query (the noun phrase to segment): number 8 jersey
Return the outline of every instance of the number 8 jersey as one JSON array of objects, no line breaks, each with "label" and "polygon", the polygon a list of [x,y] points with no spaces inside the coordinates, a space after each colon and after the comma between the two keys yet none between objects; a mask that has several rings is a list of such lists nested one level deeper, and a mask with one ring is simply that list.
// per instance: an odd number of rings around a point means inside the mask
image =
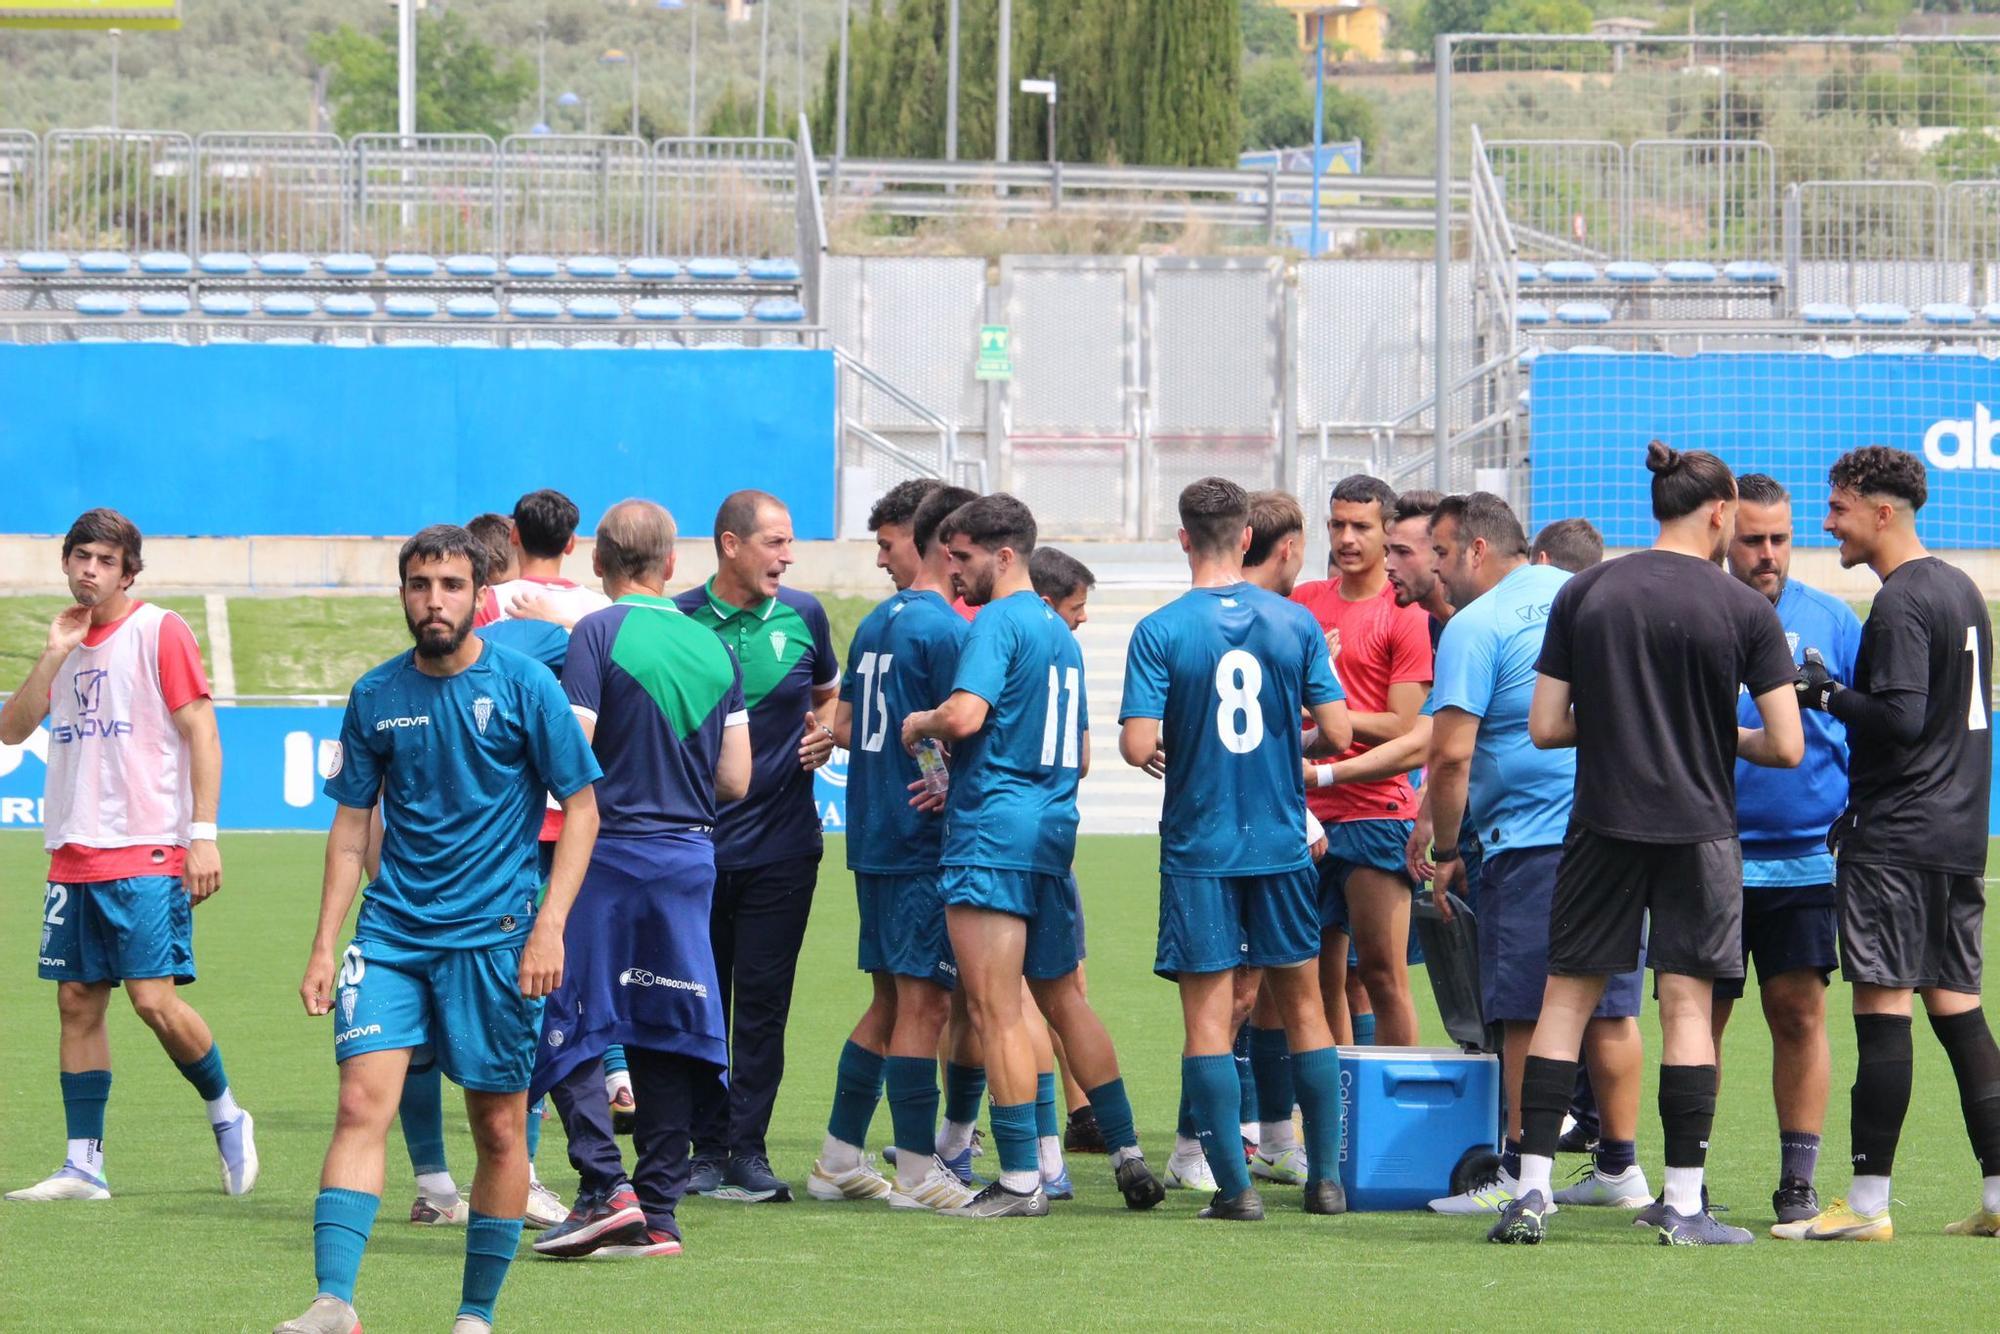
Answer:
[{"label": "number 8 jersey", "polygon": [[847,864],[851,870],[873,874],[936,873],[941,849],[942,821],[935,815],[911,808],[908,785],[919,778],[917,763],[901,746],[900,729],[907,714],[939,706],[951,692],[961,647],[970,627],[938,592],[902,590],[877,606],[862,622],[852,641],[839,693],[852,712],[847,769]]},{"label": "number 8 jersey", "polygon": [[1025,589],[985,605],[967,632],[952,685],[986,701],[991,709],[981,731],[959,743],[951,757],[942,864],[1068,875],[1073,858],[1077,823],[1076,797],[1087,722],[1080,647],[1071,631],[1038,595]]},{"label": "number 8 jersey", "polygon": [[1194,589],[1139,622],[1128,649],[1121,718],[1159,718],[1167,761],[1160,870],[1182,876],[1250,876],[1297,870],[1310,864],[1305,838],[1305,804],[1301,773],[1300,708],[1344,700],[1315,619],[1306,609],[1246,582]]}]

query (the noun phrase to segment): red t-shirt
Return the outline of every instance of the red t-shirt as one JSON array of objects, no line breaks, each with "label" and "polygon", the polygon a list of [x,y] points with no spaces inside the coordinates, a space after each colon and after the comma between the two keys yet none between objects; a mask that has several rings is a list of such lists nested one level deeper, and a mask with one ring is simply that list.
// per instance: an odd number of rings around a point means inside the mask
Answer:
[{"label": "red t-shirt", "polygon": [[[66,844],[52,852],[49,880],[59,884],[84,884],[144,876],[180,876],[184,873],[185,848],[153,845],[105,849]],[[187,624],[179,616],[169,615],[160,623],[158,680],[169,712],[211,694],[197,644]],[[116,632],[142,603],[135,600],[124,618],[102,625],[93,625],[85,636],[85,646],[96,648]]]},{"label": "red t-shirt", "polygon": [[[1345,691],[1349,709],[1356,713],[1388,712],[1389,686],[1407,682],[1428,684],[1433,678],[1433,657],[1427,613],[1421,606],[1396,607],[1393,586],[1385,584],[1379,596],[1351,602],[1342,597],[1338,579],[1301,583],[1291,597],[1312,612],[1323,632],[1338,626],[1342,648],[1333,665]],[[1415,819],[1419,802],[1405,774],[1390,780],[1307,789],[1308,805],[1316,817],[1327,824],[1365,819]],[[1348,759],[1371,748],[1358,740],[1338,758]]]}]

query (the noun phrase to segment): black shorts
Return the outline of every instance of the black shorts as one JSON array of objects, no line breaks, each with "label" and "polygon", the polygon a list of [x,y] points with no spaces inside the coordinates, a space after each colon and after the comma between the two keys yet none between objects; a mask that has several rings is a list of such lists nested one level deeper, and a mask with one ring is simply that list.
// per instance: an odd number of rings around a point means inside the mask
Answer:
[{"label": "black shorts", "polygon": [[1639,967],[1642,953],[1655,972],[1714,978],[1740,978],[1743,973],[1742,938],[1743,893],[1741,847],[1736,837],[1695,844],[1656,844],[1610,838],[1573,824],[1566,835],[1551,910],[1548,970],[1554,976],[1597,976],[1627,972]]},{"label": "black shorts", "polygon": [[[1839,962],[1837,947],[1838,912],[1833,884],[1805,886],[1745,886],[1742,944],[1744,961],[1754,960],[1760,985],[1784,973],[1809,969],[1817,972],[1823,985]],[[1716,980],[1715,998],[1725,1000],[1740,999],[1745,992],[1743,976]]]},{"label": "black shorts", "polygon": [[1930,987],[1977,995],[1981,989],[1984,882],[1979,875],[1900,866],[1858,864],[1841,860],[1837,872],[1840,919],[1840,966],[1846,980],[1885,987],[1911,989]]}]

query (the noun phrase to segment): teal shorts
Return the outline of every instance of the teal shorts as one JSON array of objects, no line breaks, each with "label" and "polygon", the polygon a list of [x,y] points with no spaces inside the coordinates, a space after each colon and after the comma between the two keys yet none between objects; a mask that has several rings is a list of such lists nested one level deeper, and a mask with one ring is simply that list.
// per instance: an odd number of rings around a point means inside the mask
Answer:
[{"label": "teal shorts", "polygon": [[946,866],[941,871],[940,890],[944,904],[996,911],[1025,919],[1028,927],[1023,966],[1023,976],[1043,981],[1063,977],[1074,971],[1081,960],[1080,902],[1071,875],[986,867]]},{"label": "teal shorts", "polygon": [[1405,852],[1415,822],[1396,819],[1364,819],[1325,825],[1328,847],[1318,864],[1320,931],[1349,934],[1350,917],[1346,892],[1346,881],[1355,869],[1374,869],[1394,875],[1411,888],[1406,867]]},{"label": "teal shorts", "polygon": [[496,1094],[528,1090],[539,1042],[543,1002],[522,997],[518,983],[520,944],[480,949],[427,949],[356,937],[344,953],[337,978],[333,1014],[335,1061],[375,1051],[410,1049],[414,1066],[436,1064],[447,1078],[465,1089]]},{"label": "teal shorts", "polygon": [[863,971],[924,980],[949,990],[956,985],[957,970],[949,939],[937,871],[885,874],[854,872],[860,920],[858,967]]},{"label": "teal shorts", "polygon": [[1154,971],[1163,977],[1220,972],[1237,967],[1284,967],[1298,964],[1318,956],[1320,940],[1316,871],[1307,866],[1288,872],[1243,876],[1188,876],[1162,872],[1158,942]]},{"label": "teal shorts", "polygon": [[46,884],[37,974],[47,981],[116,984],[125,979],[171,978],[180,985],[195,981],[191,903],[179,876],[144,876],[79,884]]}]

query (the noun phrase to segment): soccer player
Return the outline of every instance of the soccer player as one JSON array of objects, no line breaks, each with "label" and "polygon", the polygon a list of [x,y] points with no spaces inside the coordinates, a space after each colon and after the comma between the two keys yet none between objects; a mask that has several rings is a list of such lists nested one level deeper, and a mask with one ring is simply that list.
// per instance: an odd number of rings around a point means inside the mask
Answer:
[{"label": "soccer player", "polygon": [[1982,595],[1969,576],[1930,555],[1916,533],[1916,515],[1928,497],[1924,462],[1909,452],[1873,445],[1848,452],[1832,465],[1825,531],[1837,538],[1843,568],[1866,564],[1882,580],[1865,625],[1851,683],[1842,686],[1819,659],[1809,656],[1798,677],[1799,699],[1845,724],[1850,749],[1848,809],[1834,826],[1842,973],[1853,985],[1858,1064],[1852,1092],[1852,1183],[1847,1195],[1813,1218],[1774,1226],[1772,1235],[1791,1240],[1891,1240],[1891,1170],[1912,1090],[1912,1000],[1917,992],[1956,1075],[1968,1137],[1984,1178],[1978,1209],[1945,1229],[1949,1235],[2000,1237],[2000,1054],[1981,1009],[1982,931],[1991,770],[1992,627]]},{"label": "soccer player", "polygon": [[[437,524],[406,540],[397,559],[402,603],[415,648],[369,671],[354,686],[323,790],[338,806],[328,841],[319,920],[299,994],[309,1015],[332,1015],[340,1100],[314,1210],[315,1301],[302,1316],[278,1326],[278,1334],[346,1334],[359,1325],[352,1303],[360,1261],[379,1205],[387,1130],[412,1056],[426,1052],[465,1093],[477,1153],[456,1334],[488,1332],[497,1295],[518,1244],[529,1183],[524,1141],[527,1089],[534,1064],[543,997],[561,981],[562,931],[598,827],[592,785],[600,772],[553,676],[539,662],[471,635],[485,567],[485,550],[463,528]],[[557,793],[567,815],[545,901],[539,909],[534,832],[546,792]],[[361,882],[371,811],[380,800],[385,828],[380,871],[365,892],[353,939],[336,960],[337,939]]]},{"label": "soccer player", "polygon": [[[1536,747],[1577,749],[1575,797],[1550,909],[1547,986],[1522,1077],[1521,1188],[1489,1232],[1493,1242],[1533,1244],[1543,1238],[1556,1142],[1573,1091],[1581,1041],[1611,977],[1639,966],[1642,948],[1655,973],[1664,1039],[1659,1101],[1665,1148],[1665,1189],[1653,1221],[1663,1244],[1747,1244],[1748,1230],[1723,1226],[1708,1212],[1701,1185],[1717,1090],[1711,1015],[1714,978],[1740,976],[1743,894],[1734,794],[1735,759],[1781,768],[1797,766],[1805,747],[1784,633],[1770,602],[1720,569],[1734,527],[1735,481],[1723,461],[1705,452],[1680,453],[1655,440],[1648,448],[1652,509],[1661,529],[1651,549],[1595,567],[1563,584],[1550,605],[1527,726]],[[1735,713],[1739,685],[1749,687],[1763,728],[1740,728]]]},{"label": "soccer player", "polygon": [[1433,650],[1453,610],[1445,585],[1439,576],[1430,535],[1430,518],[1443,497],[1434,490],[1414,490],[1398,494],[1386,539],[1384,567],[1397,607],[1418,606],[1429,614]]},{"label": "soccer player", "polygon": [[1551,522],[1537,534],[1531,547],[1530,559],[1533,564],[1549,564],[1573,574],[1582,572],[1601,563],[1604,557],[1604,544],[1601,532],[1586,518],[1576,517]]},{"label": "soccer player", "polygon": [[954,1217],[1045,1216],[1050,1209],[1038,1162],[1035,1061],[1019,999],[1023,976],[1065,1046],[1111,1151],[1116,1180],[1129,1208],[1151,1209],[1165,1194],[1141,1153],[1114,1046],[1078,985],[1074,909],[1069,883],[1077,824],[1076,789],[1089,755],[1081,652],[1074,635],[1032,589],[1028,566],[1037,537],[1034,517],[1018,499],[1000,493],[974,500],[948,516],[937,532],[948,550],[955,589],[980,611],[962,648],[950,696],[938,707],[909,714],[900,727],[903,744],[912,754],[927,739],[952,749],[942,862],[948,929],[970,1015],[983,1047],[990,1090],[990,1118],[1002,1169],[997,1178]]},{"label": "soccer player", "polygon": [[[1445,626],[1437,653],[1432,740],[1424,788],[1433,825],[1429,878],[1442,909],[1466,881],[1465,844],[1475,828],[1485,832],[1479,910],[1479,969],[1483,1018],[1502,1027],[1502,1064],[1509,1120],[1498,1181],[1429,1203],[1433,1213],[1492,1213],[1514,1197],[1520,1172],[1521,1080],[1548,979],[1550,908],[1576,781],[1575,751],[1537,748],[1529,738],[1529,711],[1550,603],[1571,576],[1555,567],[1530,565],[1527,540],[1513,511],[1497,495],[1477,492],[1441,500],[1428,523],[1439,577],[1457,611]],[[1641,973],[1637,967],[1611,976],[1584,1029],[1584,1046],[1604,1092],[1609,1122],[1592,1175],[1556,1195],[1557,1204],[1642,1207],[1653,1198],[1635,1152],[1642,1054],[1636,1020],[1642,1001]]]},{"label": "soccer player", "polygon": [[[1824,711],[1804,714],[1805,758],[1797,771],[1768,770],[1738,760],[1736,778],[1738,823],[1744,858],[1744,958],[1756,960],[1762,1009],[1773,1041],[1772,1087],[1777,1111],[1780,1164],[1773,1206],[1778,1223],[1810,1221],[1820,1211],[1813,1182],[1831,1075],[1824,1002],[1828,976],[1838,963],[1834,862],[1826,843],[1826,832],[1847,804],[1847,743],[1845,726]],[[1793,525],[1791,497],[1774,478],[1755,473],[1738,476],[1739,511],[1727,558],[1731,574],[1773,602],[1793,653],[1816,652],[1840,681],[1852,681],[1862,633],[1860,622],[1846,604],[1790,577]],[[1720,1070],[1721,1038],[1744,985],[1741,978],[1716,982],[1713,1024]],[[1739,695],[1739,724],[1748,728],[1758,722],[1750,699]]]},{"label": "soccer player", "polygon": [[122,513],[100,507],[79,515],[63,538],[61,567],[73,602],[53,619],[43,652],[0,712],[0,743],[19,745],[49,719],[44,841],[51,858],[42,918],[38,975],[57,984],[60,1083],[68,1136],[63,1166],[42,1182],[7,1194],[14,1201],[108,1200],[104,1117],[112,1080],[106,1019],[112,988],[122,984],[135,1011],[204,1101],[217,1145],[225,1194],[249,1193],[260,1173],[252,1118],[234,1100],[212,1031],[175,988],[194,979],[192,908],[222,888],[216,825],[222,756],[209,689],[193,634],[179,615],[129,596],[143,565],[141,533]]},{"label": "soccer player", "polygon": [[482,596],[478,623],[482,625],[529,613],[571,628],[582,616],[609,605],[600,591],[580,585],[562,575],[562,560],[575,550],[575,534],[582,518],[576,505],[563,492],[544,488],[521,496],[515,505],[505,539],[509,559],[503,566],[508,576],[495,579]]},{"label": "soccer player", "polygon": [[1308,1161],[1318,1176],[1304,1186],[1304,1208],[1309,1213],[1338,1214],[1347,1206],[1338,1178],[1339,1066],[1311,965],[1319,948],[1316,878],[1305,843],[1299,716],[1306,707],[1330,747],[1341,750],[1351,738],[1345,700],[1313,618],[1242,580],[1242,559],[1251,539],[1249,496],[1233,482],[1211,476],[1190,484],[1180,493],[1181,541],[1194,579],[1190,592],[1140,622],[1130,644],[1121,714],[1120,754],[1133,767],[1164,768],[1167,787],[1162,833],[1160,926],[1155,971],[1179,985],[1186,1033],[1181,1075],[1217,1189],[1205,1218],[1251,1221],[1263,1218],[1262,1200],[1250,1182],[1238,1131],[1241,1091],[1234,1058],[1236,970],[1265,969],[1286,1030],[1293,1082],[1304,1116]]},{"label": "soccer player", "polygon": [[695,1159],[689,1190],[719,1199],[747,1202],[790,1201],[791,1187],[772,1172],[765,1139],[784,1069],[784,1039],[796,971],[823,851],[821,816],[813,793],[813,772],[831,757],[839,670],[825,613],[817,600],[780,582],[794,560],[791,516],[781,501],[762,491],[742,490],[725,497],[712,524],[718,571],[707,583],[676,596],[678,608],[722,638],[743,668],[754,763],[748,795],[721,809],[714,834],[716,877],[711,936],[726,1018],[732,1025],[730,1078],[727,1087],[703,1085],[695,1109]]},{"label": "soccer player", "polygon": [[487,552],[489,575],[495,585],[517,578],[520,550],[512,541],[513,521],[506,515],[495,512],[483,512],[467,522],[466,528],[482,545]]},{"label": "soccer player", "polygon": [[598,784],[601,829],[564,935],[568,968],[546,1007],[533,1091],[559,1087],[577,1072],[601,1089],[597,1069],[606,1044],[621,1043],[636,1087],[635,1168],[628,1182],[607,1123],[590,1126],[598,1142],[570,1218],[535,1242],[537,1253],[557,1257],[656,1258],[680,1254],[682,1236],[675,1210],[686,1188],[696,1090],[720,1082],[729,1058],[720,989],[707,935],[715,876],[712,832],[719,802],[740,798],[750,783],[751,754],[740,667],[714,636],[680,612],[664,593],[674,567],[675,524],[666,510],[649,500],[626,500],[610,507],[596,528],[593,564],[613,605],[578,621],[562,686],[604,772]]},{"label": "soccer player", "polygon": [[[1321,990],[1337,1040],[1352,1037],[1345,999],[1348,937],[1353,940],[1376,1025],[1375,1038],[1384,1045],[1415,1045],[1418,1029],[1409,989],[1407,954],[1413,887],[1406,868],[1406,847],[1419,805],[1407,777],[1310,791],[1307,805],[1326,828],[1330,848],[1319,864],[1322,933]],[[1312,613],[1337,649],[1334,667],[1347,693],[1354,739],[1348,755],[1402,737],[1416,725],[1433,671],[1426,612],[1414,606],[1399,606],[1385,570],[1387,526],[1395,510],[1396,494],[1379,479],[1357,474],[1338,482],[1331,495],[1328,533],[1338,577],[1297,586],[1292,596]]]}]

